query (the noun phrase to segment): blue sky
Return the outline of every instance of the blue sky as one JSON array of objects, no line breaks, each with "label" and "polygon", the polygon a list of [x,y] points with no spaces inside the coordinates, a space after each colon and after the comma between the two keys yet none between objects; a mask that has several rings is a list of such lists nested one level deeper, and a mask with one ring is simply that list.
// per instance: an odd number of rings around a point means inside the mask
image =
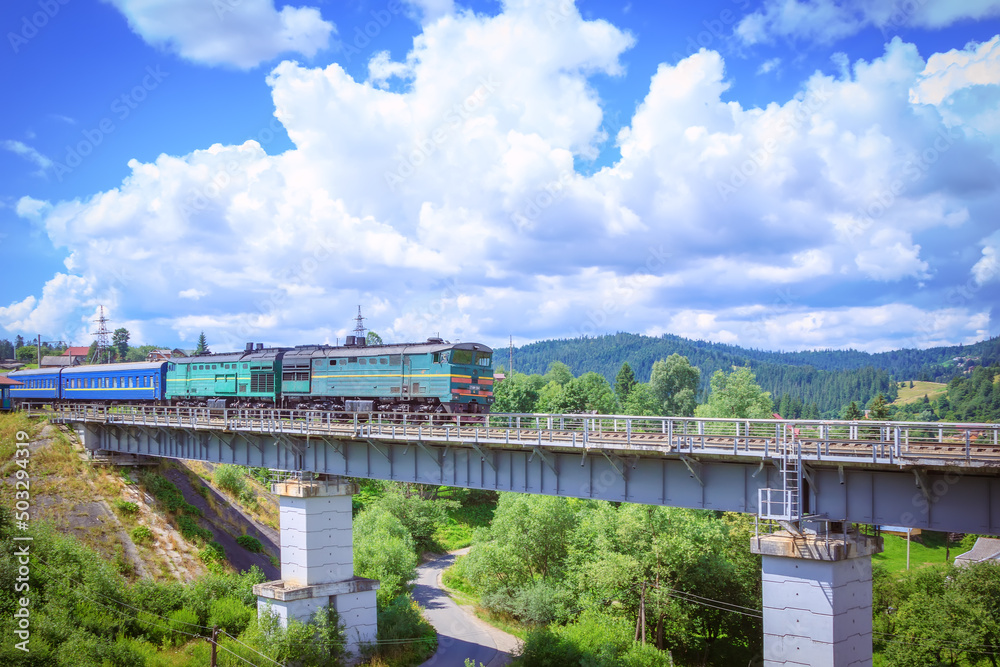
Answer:
[{"label": "blue sky", "polygon": [[17,0],[1,7],[0,81],[9,101],[0,108],[0,237],[7,263],[0,289],[0,337],[33,336],[88,345],[98,305],[138,343],[190,346],[203,329],[216,349],[237,348],[249,340],[278,344],[332,342],[348,333],[359,302],[373,327],[391,341],[434,336],[496,344],[611,332],[671,333],[768,349],[853,348],[876,350],[969,342],[1000,334],[1000,2],[783,0],[676,3],[380,1],[276,5],[270,0]]}]

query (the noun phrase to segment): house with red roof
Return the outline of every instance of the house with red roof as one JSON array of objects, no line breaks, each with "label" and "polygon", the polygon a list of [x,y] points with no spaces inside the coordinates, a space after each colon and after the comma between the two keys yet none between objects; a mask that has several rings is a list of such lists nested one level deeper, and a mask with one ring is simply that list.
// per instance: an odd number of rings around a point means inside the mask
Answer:
[{"label": "house with red roof", "polygon": [[70,361],[66,365],[71,366],[86,363],[89,355],[89,347],[70,347],[61,355],[70,357]]}]

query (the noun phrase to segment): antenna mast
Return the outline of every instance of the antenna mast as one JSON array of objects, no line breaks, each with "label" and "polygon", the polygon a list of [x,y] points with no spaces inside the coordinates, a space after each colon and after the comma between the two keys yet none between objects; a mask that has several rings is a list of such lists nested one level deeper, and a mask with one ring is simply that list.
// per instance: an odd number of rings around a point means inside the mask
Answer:
[{"label": "antenna mast", "polygon": [[92,332],[96,337],[97,347],[89,360],[89,363],[102,363],[103,358],[105,363],[110,363],[110,354],[109,333],[107,327],[108,320],[103,313],[103,305],[100,305],[99,318],[93,321],[98,323],[98,331]]},{"label": "antenna mast", "polygon": [[361,312],[361,307],[359,304],[358,309],[358,313],[355,319],[356,325],[354,331],[355,335],[360,338],[365,338],[366,334],[366,329],[364,325],[364,318]]}]

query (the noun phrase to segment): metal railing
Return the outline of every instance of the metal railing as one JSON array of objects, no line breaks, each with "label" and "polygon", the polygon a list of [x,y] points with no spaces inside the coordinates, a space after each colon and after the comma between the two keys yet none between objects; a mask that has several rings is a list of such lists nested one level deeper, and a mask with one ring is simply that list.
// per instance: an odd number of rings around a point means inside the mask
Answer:
[{"label": "metal railing", "polygon": [[200,407],[69,404],[34,404],[21,405],[31,415],[45,415],[58,422],[85,422],[156,427],[408,442],[412,441],[516,447],[625,450],[637,453],[649,452],[723,455],[776,458],[793,447],[805,460],[858,461],[885,464],[943,461],[950,465],[1000,465],[1000,424],[702,418],[686,417],[640,417],[620,415],[506,414],[472,415],[435,415],[419,413],[366,413],[287,409],[216,409]]},{"label": "metal railing", "polygon": [[793,492],[791,489],[761,488],[758,492],[758,515],[760,519],[769,520],[783,520],[788,521],[800,519],[795,509],[792,496]]}]

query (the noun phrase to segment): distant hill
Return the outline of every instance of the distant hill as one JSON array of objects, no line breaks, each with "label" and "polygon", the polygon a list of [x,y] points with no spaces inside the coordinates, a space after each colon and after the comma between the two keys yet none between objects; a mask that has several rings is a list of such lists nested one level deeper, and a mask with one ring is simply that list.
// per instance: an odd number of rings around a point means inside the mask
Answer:
[{"label": "distant hill", "polygon": [[[968,345],[923,349],[904,349],[874,354],[853,350],[829,350],[786,352],[749,349],[734,345],[693,340],[670,334],[657,337],[626,333],[602,336],[542,341],[514,348],[514,368],[521,373],[544,373],[551,361],[563,361],[577,375],[591,371],[597,372],[612,381],[622,363],[628,361],[640,381],[648,381],[654,361],[676,353],[686,357],[701,370],[701,391],[706,393],[711,373],[749,364],[757,376],[758,382],[777,400],[786,392],[806,404],[816,403],[822,413],[838,412],[843,405],[853,400],[863,404],[881,392],[891,401],[897,397],[896,382],[904,380],[947,382],[970,363],[977,366],[1000,363],[1000,337]],[[497,362],[505,365],[507,356],[498,350]]]}]

